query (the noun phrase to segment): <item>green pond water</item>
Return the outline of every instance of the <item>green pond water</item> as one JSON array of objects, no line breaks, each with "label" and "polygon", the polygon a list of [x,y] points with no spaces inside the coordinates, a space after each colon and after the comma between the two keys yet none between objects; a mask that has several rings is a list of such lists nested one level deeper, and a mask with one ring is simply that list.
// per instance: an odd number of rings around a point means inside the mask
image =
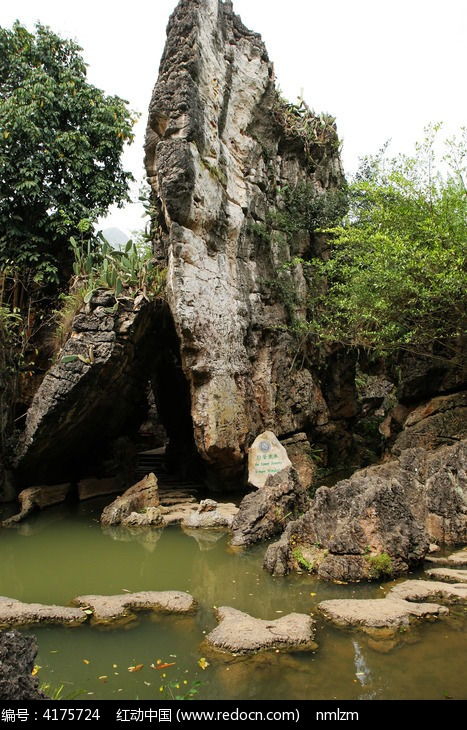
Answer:
[{"label": "green pond water", "polygon": [[[202,699],[438,699],[448,697],[467,700],[466,663],[467,650],[466,613],[462,608],[441,621],[425,624],[401,636],[403,643],[387,652],[384,642],[375,649],[364,634],[335,629],[322,621],[316,608],[319,601],[330,598],[381,597],[387,588],[376,584],[336,585],[319,582],[304,574],[275,579],[261,569],[265,545],[242,552],[231,552],[226,534],[199,530],[186,534],[179,527],[131,533],[117,529],[102,529],[97,520],[102,505],[96,500],[80,506],[51,508],[23,523],[18,529],[1,530],[0,594],[29,602],[68,604],[74,596],[91,593],[108,594],[146,590],[185,590],[194,595],[201,606],[196,617],[157,617],[140,614],[137,621],[122,628],[101,629],[87,625],[76,628],[40,627],[31,631],[38,639],[39,651],[38,660],[40,681],[55,687],[64,684],[63,698],[81,690],[80,698],[160,699],[187,692],[197,680],[202,682],[196,697]],[[291,611],[313,613],[318,622],[316,639],[319,647],[315,653],[271,654],[224,662],[208,658],[211,664],[203,671],[197,661],[207,653],[199,647],[205,634],[216,625],[213,606],[229,605],[264,619],[273,619]],[[176,665],[161,671],[150,668],[159,661]],[[129,672],[127,667],[143,664],[141,671]],[[179,683],[180,689],[168,685]]]}]

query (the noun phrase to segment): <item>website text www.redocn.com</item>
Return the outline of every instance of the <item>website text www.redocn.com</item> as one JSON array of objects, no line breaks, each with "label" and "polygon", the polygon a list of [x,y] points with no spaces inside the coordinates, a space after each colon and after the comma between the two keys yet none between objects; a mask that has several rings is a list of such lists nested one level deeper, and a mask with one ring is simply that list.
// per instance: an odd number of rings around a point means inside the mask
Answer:
[{"label": "website text www.redocn.com", "polygon": [[[261,711],[243,711],[237,708],[231,711],[177,710],[176,717],[177,722],[202,721],[243,721],[247,720],[254,721],[278,721],[283,722],[285,721],[298,723],[300,718],[299,709],[283,711],[278,710],[265,712]],[[358,721],[359,717],[358,712],[354,711],[347,711],[336,708],[335,710],[329,711],[316,711],[315,720],[332,721],[338,720],[343,721]]]}]

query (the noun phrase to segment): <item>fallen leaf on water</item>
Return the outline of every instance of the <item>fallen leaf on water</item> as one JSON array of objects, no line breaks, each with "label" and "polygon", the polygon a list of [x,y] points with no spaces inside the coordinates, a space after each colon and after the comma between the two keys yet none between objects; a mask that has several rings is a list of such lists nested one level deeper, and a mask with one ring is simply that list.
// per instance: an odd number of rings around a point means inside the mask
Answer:
[{"label": "fallen leaf on water", "polygon": [[177,658],[177,655],[172,654],[168,655],[172,658]]},{"label": "fallen leaf on water", "polygon": [[131,672],[135,672],[139,671],[143,668],[144,664],[139,664],[137,665],[128,667],[128,671]]},{"label": "fallen leaf on water", "polygon": [[102,675],[98,677],[98,680],[106,682],[108,680],[108,676],[106,675]]},{"label": "fallen leaf on water", "polygon": [[50,650],[50,653],[55,654],[55,653],[59,653],[59,650]]},{"label": "fallen leaf on water", "polygon": [[122,592],[130,593],[132,592],[128,589],[124,588],[120,589],[122,590]]},{"label": "fallen leaf on water", "polygon": [[116,669],[117,667],[118,669],[118,665],[116,664],[112,664],[112,668]]},{"label": "fallen leaf on water", "polygon": [[83,661],[83,663],[87,665],[90,664],[90,661],[86,659],[81,660]]},{"label": "fallen leaf on water", "polygon": [[314,597],[315,596],[317,595],[316,592],[310,592],[310,596]]},{"label": "fallen leaf on water", "polygon": [[199,667],[204,670],[209,666],[210,666],[209,662],[203,657],[197,661]]},{"label": "fallen leaf on water", "polygon": [[43,668],[39,665],[34,665],[33,669],[31,673],[32,676],[36,676],[41,668]]},{"label": "fallen leaf on water", "polygon": [[158,666],[153,667],[158,670],[162,670],[172,666],[174,666],[177,664],[174,662],[170,662],[172,663],[163,663],[156,665]]},{"label": "fallen leaf on water", "polygon": [[146,681],[144,681],[144,684],[147,686],[151,686],[151,683]]}]

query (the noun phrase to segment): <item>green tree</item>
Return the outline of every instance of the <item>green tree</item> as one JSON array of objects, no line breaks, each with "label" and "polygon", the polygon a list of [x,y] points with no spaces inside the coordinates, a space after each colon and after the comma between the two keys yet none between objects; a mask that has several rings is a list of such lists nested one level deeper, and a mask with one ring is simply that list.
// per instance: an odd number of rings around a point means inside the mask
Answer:
[{"label": "green tree", "polygon": [[[122,169],[121,154],[125,143],[131,141],[134,118],[125,101],[116,96],[107,96],[86,80],[86,65],[81,55],[81,48],[72,41],[62,39],[47,27],[37,23],[34,34],[17,22],[10,29],[0,28],[0,269],[27,289],[38,285],[64,283],[71,272],[72,253],[69,244],[70,237],[87,231],[92,237],[92,224],[114,203],[121,205],[126,199],[131,174]],[[83,218],[91,223],[83,226]]]},{"label": "green tree", "polygon": [[467,130],[463,129],[459,138],[445,141],[443,148],[438,140],[440,125],[428,127],[426,139],[417,146],[415,156],[400,155],[390,159],[386,147],[376,156],[366,158],[349,190],[349,212],[343,224],[328,230],[330,237],[329,260],[308,262],[312,282],[306,328],[320,340],[367,348],[383,355],[398,349],[430,355],[439,347],[457,350],[458,339],[465,336],[467,295],[467,195],[465,186],[467,161]]}]

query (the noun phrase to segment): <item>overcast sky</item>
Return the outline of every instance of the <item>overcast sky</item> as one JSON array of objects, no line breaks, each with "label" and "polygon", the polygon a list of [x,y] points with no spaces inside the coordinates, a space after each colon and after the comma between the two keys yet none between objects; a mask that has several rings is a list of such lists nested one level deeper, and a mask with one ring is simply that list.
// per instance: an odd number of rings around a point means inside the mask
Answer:
[{"label": "overcast sky", "polygon": [[[467,122],[466,90],[467,4],[464,0],[288,0],[234,0],[234,8],[248,27],[261,33],[274,63],[279,85],[284,95],[293,100],[302,92],[312,109],[331,113],[337,118],[338,130],[344,141],[343,155],[346,172],[355,169],[359,156],[375,152],[387,138],[393,139],[392,150],[410,152],[416,139],[420,139],[425,125],[431,121],[445,121],[452,130]],[[107,92],[124,97],[142,116],[136,130],[136,140],[125,156],[126,164],[137,178],[143,178],[142,148],[147,109],[164,45],[166,24],[177,0],[133,0],[123,3],[106,0],[81,0],[71,3],[55,0],[2,0],[0,4],[0,25],[9,26],[16,18],[31,28],[37,19],[65,37],[73,37],[83,48],[90,81]],[[114,210],[105,224],[133,230],[142,226],[139,207],[133,206],[122,211]]]}]

